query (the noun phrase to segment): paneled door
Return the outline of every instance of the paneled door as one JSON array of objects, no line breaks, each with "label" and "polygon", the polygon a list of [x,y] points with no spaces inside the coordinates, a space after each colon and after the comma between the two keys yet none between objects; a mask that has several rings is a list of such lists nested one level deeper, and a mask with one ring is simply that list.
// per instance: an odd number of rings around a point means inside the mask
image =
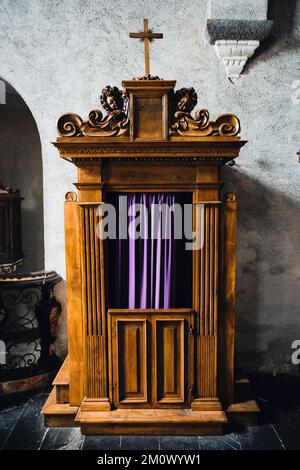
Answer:
[{"label": "paneled door", "polygon": [[148,393],[149,383],[147,370],[148,364],[148,350],[147,323],[146,319],[135,320],[131,319],[117,318],[113,325],[113,354],[115,370],[114,380],[115,400],[118,404],[148,404]]},{"label": "paneled door", "polygon": [[193,378],[191,373],[193,362],[193,315],[191,311],[186,309],[158,310],[121,310],[109,310],[109,323],[111,330],[111,340],[110,363],[111,369],[113,402],[116,407],[167,408],[185,407],[189,406]]},{"label": "paneled door", "polygon": [[154,347],[154,372],[153,395],[155,405],[170,404],[184,404],[185,398],[185,374],[186,370],[185,363],[185,319],[173,319],[165,318],[163,319],[154,319],[153,325],[154,335],[153,345]]}]

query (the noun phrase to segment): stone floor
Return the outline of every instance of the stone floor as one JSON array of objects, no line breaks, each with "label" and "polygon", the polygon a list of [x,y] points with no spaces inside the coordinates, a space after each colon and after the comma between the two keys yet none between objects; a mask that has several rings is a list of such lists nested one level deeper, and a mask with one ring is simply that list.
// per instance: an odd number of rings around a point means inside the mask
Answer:
[{"label": "stone floor", "polygon": [[53,449],[112,450],[116,449],[129,450],[135,449],[146,450],[202,450],[206,449],[227,450],[263,450],[291,450],[300,449],[300,379],[287,376],[264,376],[254,376],[252,382],[254,390],[262,411],[259,425],[245,428],[237,428],[229,427],[224,436],[211,437],[207,436],[190,436],[163,436],[159,437],[111,436],[104,437],[82,436],[78,428],[45,428],[40,411],[48,395],[48,389],[25,399],[20,403],[7,405],[2,403],[0,411],[0,449]]}]

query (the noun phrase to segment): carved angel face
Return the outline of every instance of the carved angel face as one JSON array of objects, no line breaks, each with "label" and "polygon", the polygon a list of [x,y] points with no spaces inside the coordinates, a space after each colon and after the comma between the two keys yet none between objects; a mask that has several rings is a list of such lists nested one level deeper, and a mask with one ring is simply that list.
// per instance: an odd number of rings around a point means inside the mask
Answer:
[{"label": "carved angel face", "polygon": [[188,112],[190,107],[191,101],[188,95],[184,95],[179,101],[177,105],[178,109],[179,110],[184,112]]},{"label": "carved angel face", "polygon": [[197,103],[197,95],[194,89],[195,88],[190,87],[188,88],[183,88],[175,92],[175,99],[177,111],[186,112],[184,113],[189,113],[193,110]]},{"label": "carved angel face", "polygon": [[115,111],[122,111],[124,106],[124,98],[122,92],[116,87],[106,86],[102,91],[102,93],[100,97],[100,101],[103,107],[108,114],[109,114]]},{"label": "carved angel face", "polygon": [[108,96],[107,99],[107,103],[110,109],[113,111],[118,109],[118,105],[114,97],[115,96]]}]

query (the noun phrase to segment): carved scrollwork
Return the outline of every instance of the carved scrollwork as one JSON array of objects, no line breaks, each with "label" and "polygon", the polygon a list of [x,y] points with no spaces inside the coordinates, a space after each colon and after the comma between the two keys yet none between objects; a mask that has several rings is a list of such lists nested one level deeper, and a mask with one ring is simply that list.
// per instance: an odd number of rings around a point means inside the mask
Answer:
[{"label": "carved scrollwork", "polygon": [[74,137],[80,135],[82,135],[81,128],[82,122],[82,118],[78,115],[74,113],[65,113],[58,119],[57,126],[58,133],[62,136],[70,137]]},{"label": "carved scrollwork", "polygon": [[82,123],[81,128],[82,134],[86,136],[101,136],[105,137],[127,135],[129,127],[129,118],[123,111],[117,110],[112,111],[103,118],[102,117],[102,112],[98,110],[91,111],[87,120]]},{"label": "carved scrollwork", "polygon": [[57,125],[58,132],[62,136],[70,137],[81,136],[96,136],[103,137],[127,135],[129,130],[128,105],[128,99],[125,91],[121,91],[116,87],[107,86],[102,91],[100,98],[100,102],[107,114],[105,118],[99,109],[91,110],[87,119],[83,121],[77,114],[69,113],[65,114],[59,118]]},{"label": "carved scrollwork", "polygon": [[97,126],[101,123],[103,119],[103,115],[101,111],[97,109],[90,111],[87,121],[88,123],[91,127],[95,127]]},{"label": "carved scrollwork", "polygon": [[194,118],[191,114],[191,112],[197,104],[197,95],[193,87],[188,88],[183,88],[175,92],[173,99],[173,105],[172,114],[170,118],[170,133],[173,135],[180,135],[188,137],[225,136],[236,136],[240,131],[240,123],[237,117],[231,114],[224,114],[220,115],[214,120],[210,120],[208,110],[204,109],[196,110]]},{"label": "carved scrollwork", "polygon": [[[102,91],[100,98],[101,105],[107,113],[104,117],[101,110],[95,109],[90,112],[87,119],[83,120],[77,114],[67,113],[60,117],[57,124],[57,128],[60,135],[66,137],[94,136],[103,137],[116,137],[129,135],[129,102],[126,91],[118,89],[117,87],[106,86]],[[171,97],[169,107],[169,131],[171,135],[183,136],[187,138],[196,137],[218,136],[231,137],[238,135],[240,131],[240,124],[237,117],[231,114],[223,114],[219,116],[214,120],[210,120],[209,114],[206,109],[200,109],[196,110],[194,116],[191,114],[197,104],[198,99],[196,91],[193,87],[187,87],[177,90]],[[158,80],[158,77],[153,77],[149,76],[148,80]]]}]

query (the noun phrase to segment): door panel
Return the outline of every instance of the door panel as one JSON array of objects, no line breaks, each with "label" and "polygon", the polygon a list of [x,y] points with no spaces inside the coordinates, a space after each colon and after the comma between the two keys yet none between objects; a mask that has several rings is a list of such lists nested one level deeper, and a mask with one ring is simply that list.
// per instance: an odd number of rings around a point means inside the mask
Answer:
[{"label": "door panel", "polygon": [[114,399],[116,406],[120,405],[147,404],[147,390],[148,386],[147,373],[147,320],[116,319],[115,323],[113,343],[114,373]]},{"label": "door panel", "polygon": [[186,408],[190,406],[190,391],[194,380],[193,372],[193,333],[194,316],[190,309],[150,310],[135,310],[109,309],[109,314],[111,333],[111,361],[113,400],[115,407],[120,408]]},{"label": "door panel", "polygon": [[184,332],[184,320],[167,319],[165,320],[160,319],[155,321],[155,372],[156,394],[156,404],[184,403],[184,375],[185,370],[184,357],[184,345],[185,341]]}]

